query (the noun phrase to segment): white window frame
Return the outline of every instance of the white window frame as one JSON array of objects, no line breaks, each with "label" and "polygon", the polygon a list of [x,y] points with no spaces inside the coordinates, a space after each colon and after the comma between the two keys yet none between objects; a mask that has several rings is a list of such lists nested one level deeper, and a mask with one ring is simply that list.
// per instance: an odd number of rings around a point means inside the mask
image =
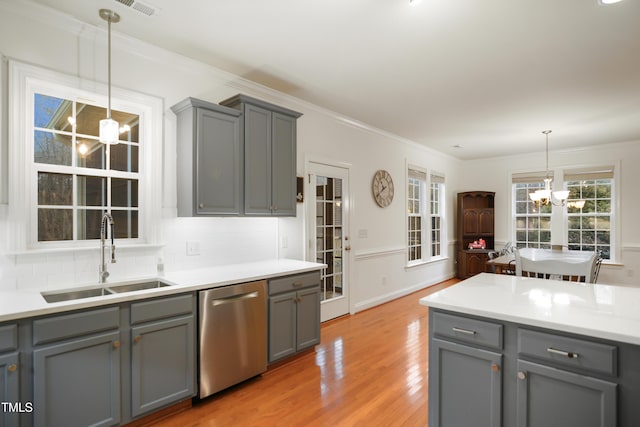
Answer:
[{"label": "white window frame", "polygon": [[[427,222],[430,218],[428,214],[428,200],[429,196],[426,171],[410,166],[407,171],[407,176],[406,183],[407,193],[406,202],[407,206],[406,225],[406,231],[405,233],[407,241],[406,248],[407,248],[406,255],[407,265],[413,265],[423,263],[429,258],[430,245],[428,241]],[[412,230],[410,228],[410,219],[413,217],[420,218],[421,227],[420,232],[420,250],[421,258],[410,259],[409,253],[411,248],[416,246],[412,246],[409,234]],[[417,214],[413,212],[409,202],[417,200],[409,197],[410,179],[418,180],[419,193],[420,197],[417,199],[419,212]]]},{"label": "white window frame", "polygon": [[[405,199],[405,240],[405,258],[407,267],[412,267],[447,258],[448,256],[447,250],[448,246],[446,213],[445,204],[445,175],[442,173],[431,171],[426,168],[407,163],[405,184],[407,193]],[[410,209],[409,204],[409,180],[412,174],[411,171],[423,176],[421,186],[420,215],[422,219],[421,242],[421,259],[409,260],[409,213]],[[440,198],[438,202],[440,210],[439,214],[440,218],[440,254],[435,256],[432,252],[431,202],[431,185],[434,180],[442,181],[440,184],[439,194]]]},{"label": "white window frame", "polygon": [[[446,230],[445,194],[446,188],[444,175],[442,174],[432,172],[429,176],[428,186],[429,190],[429,241],[430,255],[431,259],[437,259],[446,258],[447,254],[446,249],[447,249],[446,238],[447,234]],[[437,216],[440,220],[440,226],[439,230],[440,234],[439,245],[439,254],[434,255],[433,250],[433,246],[434,244],[432,236],[433,232],[432,223],[432,219]],[[434,215],[432,209],[435,201],[432,198],[432,188],[434,185],[438,185],[438,198],[437,202],[438,211],[437,215]]]},{"label": "white window frame", "polygon": [[[611,259],[602,261],[608,264],[617,264],[620,260],[620,229],[619,225],[620,207],[620,202],[619,198],[621,182],[620,179],[620,160],[614,162],[610,162],[609,168],[613,168],[612,204],[611,225],[612,230],[610,238]],[[566,206],[553,206],[551,216],[551,244],[568,247],[568,214]],[[585,170],[599,170],[604,167],[601,165],[587,164],[585,165],[576,165],[557,167],[550,171],[553,177],[552,190],[555,191],[565,189],[564,173],[571,173],[576,169]],[[511,221],[511,229],[509,234],[513,242],[516,242],[515,196],[515,191],[513,188],[514,179],[524,176],[541,176],[545,173],[541,171],[532,171],[520,172],[513,171],[509,173],[510,177],[511,193],[511,209],[510,213]]]},{"label": "white window frame", "polygon": [[[37,225],[37,181],[33,159],[33,93],[41,93],[62,98],[76,98],[87,104],[107,106],[107,88],[104,84],[14,61],[9,61],[9,159],[8,174],[11,178],[8,189],[10,221],[15,225],[8,239],[8,246],[13,253],[95,247],[95,240],[38,242]],[[158,241],[162,194],[162,136],[163,104],[161,99],[124,89],[112,88],[112,108],[137,114],[140,118],[139,177],[138,191],[139,197],[139,222],[138,239],[120,239],[118,244],[128,246],[155,245]]]}]

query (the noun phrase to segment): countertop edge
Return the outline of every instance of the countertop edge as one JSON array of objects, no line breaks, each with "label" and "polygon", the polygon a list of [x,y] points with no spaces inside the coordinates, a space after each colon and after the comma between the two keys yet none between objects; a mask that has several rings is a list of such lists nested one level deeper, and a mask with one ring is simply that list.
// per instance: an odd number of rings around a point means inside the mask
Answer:
[{"label": "countertop edge", "polygon": [[[325,264],[294,260],[282,259],[278,260],[255,262],[172,272],[159,276],[146,276],[127,279],[126,283],[133,280],[162,280],[172,285],[166,287],[129,292],[54,303],[46,303],[40,292],[48,292],[52,289],[36,289],[9,291],[0,291],[0,323],[41,316],[77,310],[136,301],[145,299],[197,291],[259,280],[266,280],[276,277],[315,271],[324,268]],[[105,286],[113,285],[120,282],[105,283]]]}]

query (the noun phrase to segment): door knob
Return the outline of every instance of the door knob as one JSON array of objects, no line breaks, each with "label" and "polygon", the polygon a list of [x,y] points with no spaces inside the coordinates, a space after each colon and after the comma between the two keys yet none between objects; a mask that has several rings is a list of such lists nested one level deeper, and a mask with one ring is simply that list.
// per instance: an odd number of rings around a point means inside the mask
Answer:
[{"label": "door knob", "polygon": [[10,372],[15,372],[17,369],[17,365],[15,364],[10,364],[9,366],[8,364],[7,370]]},{"label": "door knob", "polygon": [[517,375],[518,379],[523,380],[527,379],[526,378],[526,376],[525,372],[519,371]]}]

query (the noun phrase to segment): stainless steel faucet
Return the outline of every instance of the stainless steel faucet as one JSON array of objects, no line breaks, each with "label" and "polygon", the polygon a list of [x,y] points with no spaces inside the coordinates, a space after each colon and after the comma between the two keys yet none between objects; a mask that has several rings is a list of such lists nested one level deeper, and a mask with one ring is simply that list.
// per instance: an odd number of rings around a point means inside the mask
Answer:
[{"label": "stainless steel faucet", "polygon": [[110,226],[111,246],[110,250],[111,254],[111,264],[116,262],[115,256],[114,233],[114,222],[112,217],[109,213],[105,212],[102,217],[101,222],[100,237],[101,241],[100,245],[101,251],[101,262],[99,272],[99,283],[105,283],[109,273],[107,270],[107,263],[105,259],[105,247],[107,230],[106,229],[108,224]]}]

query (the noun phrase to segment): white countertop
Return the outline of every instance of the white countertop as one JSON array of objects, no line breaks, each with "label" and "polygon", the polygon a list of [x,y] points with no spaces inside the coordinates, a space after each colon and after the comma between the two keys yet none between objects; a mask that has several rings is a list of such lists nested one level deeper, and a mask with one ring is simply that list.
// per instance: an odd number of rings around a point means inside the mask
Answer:
[{"label": "white countertop", "polygon": [[325,264],[285,259],[236,264],[165,273],[165,276],[132,278],[126,282],[106,283],[106,287],[133,281],[159,279],[171,285],[166,287],[109,295],[79,299],[55,303],[47,303],[42,296],[39,289],[8,291],[0,291],[0,322],[79,309],[137,300],[151,297],[181,293],[229,285],[287,275],[313,271],[323,268]]},{"label": "white countertop", "polygon": [[521,277],[497,274],[483,273],[421,299],[419,304],[445,310],[573,333],[621,342],[640,345],[640,288],[599,284],[591,284]]}]

